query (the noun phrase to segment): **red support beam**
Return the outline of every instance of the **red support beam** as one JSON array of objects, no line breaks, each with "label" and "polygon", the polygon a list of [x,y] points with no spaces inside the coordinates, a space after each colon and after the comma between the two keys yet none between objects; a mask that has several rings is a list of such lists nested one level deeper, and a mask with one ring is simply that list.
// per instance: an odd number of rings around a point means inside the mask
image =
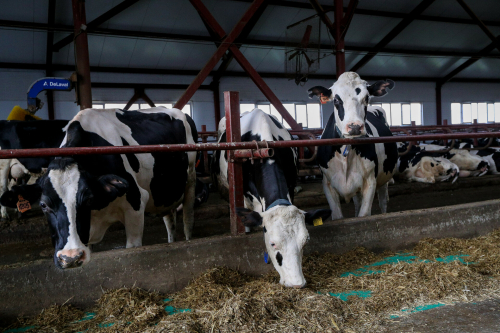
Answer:
[{"label": "red support beam", "polygon": [[438,83],[436,83],[436,125],[441,125],[442,123],[442,84]]},{"label": "red support beam", "polygon": [[75,40],[74,38],[75,46],[76,69],[77,75],[77,87],[76,85],[79,106],[81,110],[92,107],[92,99],[90,75],[89,54],[86,26],[85,0],[72,0],[73,17]]},{"label": "red support beam", "polygon": [[[228,150],[226,155],[228,159],[228,171],[227,173],[229,188],[230,219],[231,227],[231,235],[236,236],[245,232],[245,228],[236,212],[236,208],[240,207],[244,207],[243,188],[243,175],[241,162],[234,158],[234,154],[232,150]],[[226,136],[228,144],[229,143],[241,142],[240,118],[239,101],[239,93],[231,91],[224,91],[224,97],[226,124]]]},{"label": "red support beam", "polygon": [[335,40],[336,70],[336,74],[337,78],[345,72],[345,45],[344,40],[342,36],[343,31],[342,27],[343,15],[343,0],[334,0],[335,8],[335,37],[334,35]]},{"label": "red support beam", "polygon": [[[246,72],[268,100],[269,100],[293,130],[298,130],[302,129],[291,116],[278,98],[269,87],[258,73],[235,45],[230,45],[229,49],[238,63]],[[200,16],[207,26],[221,38],[223,38],[226,34],[223,29],[200,0],[190,0],[191,2],[198,12]]]},{"label": "red support beam", "polygon": [[[126,0],[121,3],[106,12],[92,21],[88,23],[87,27],[90,32],[94,28],[102,24],[118,14],[140,0]],[[75,34],[73,33],[56,42],[58,43],[53,44],[54,52],[58,52],[60,49],[69,44],[73,41]]]},{"label": "red support beam", "polygon": [[357,63],[350,70],[355,72],[362,68],[365,65],[374,57],[388,44],[398,35],[426,9],[436,0],[424,0],[419,4],[395,27],[367,54]]},{"label": "red support beam", "polygon": [[[222,40],[221,44],[213,55],[208,61],[187,89],[175,104],[175,108],[182,109],[210,74],[212,70],[235,40],[241,33],[247,24],[258,9],[263,4],[264,0],[255,0],[250,6],[229,34],[223,34],[220,38],[226,37]],[[206,23],[213,27],[213,23],[208,20],[216,21],[210,14],[208,10],[200,0],[190,0]]]},{"label": "red support beam", "polygon": [[490,39],[498,50],[500,50],[500,42],[495,36],[483,22],[472,10],[465,2],[464,0],[457,0],[457,1],[473,20],[483,31]]},{"label": "red support beam", "polygon": [[[53,77],[53,68],[52,70],[53,62],[53,49],[54,31],[48,29],[47,33],[46,48],[46,77]],[[48,119],[51,120],[55,119],[53,90],[47,90],[46,93],[47,99],[48,115]],[[48,25],[52,27],[54,25],[55,21],[56,0],[49,0],[48,13]]]}]

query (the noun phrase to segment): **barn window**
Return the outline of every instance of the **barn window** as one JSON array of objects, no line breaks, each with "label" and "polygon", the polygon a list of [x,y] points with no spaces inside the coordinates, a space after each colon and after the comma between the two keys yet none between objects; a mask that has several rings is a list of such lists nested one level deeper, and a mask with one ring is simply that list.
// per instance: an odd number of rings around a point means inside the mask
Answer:
[{"label": "barn window", "polygon": [[[322,117],[320,103],[284,103],[283,105],[292,117],[298,123],[302,123],[303,128],[322,128]],[[292,128],[290,126],[283,118],[276,108],[271,104],[266,104],[240,103],[240,113],[251,111],[255,108],[259,108],[266,113],[274,116],[288,129]]]},{"label": "barn window", "polygon": [[391,126],[400,126],[411,125],[411,122],[414,120],[416,125],[422,125],[422,103],[375,103],[370,106],[382,107],[386,113],[387,121]]},{"label": "barn window", "polygon": [[452,124],[468,124],[473,123],[476,118],[478,123],[491,123],[500,122],[500,103],[486,102],[480,102],[478,103],[451,103],[451,118]]}]

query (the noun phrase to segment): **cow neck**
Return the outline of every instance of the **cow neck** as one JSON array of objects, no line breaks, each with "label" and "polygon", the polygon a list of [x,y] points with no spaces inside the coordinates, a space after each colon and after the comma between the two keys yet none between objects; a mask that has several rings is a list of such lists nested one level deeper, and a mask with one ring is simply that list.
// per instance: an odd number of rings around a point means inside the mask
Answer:
[{"label": "cow neck", "polygon": [[245,162],[244,168],[248,171],[243,173],[250,177],[249,187],[248,190],[253,195],[267,207],[268,203],[273,203],[278,200],[282,199],[288,201],[289,199],[288,186],[285,175],[282,169],[273,158],[263,160],[264,163],[256,162],[252,165],[249,161]]}]

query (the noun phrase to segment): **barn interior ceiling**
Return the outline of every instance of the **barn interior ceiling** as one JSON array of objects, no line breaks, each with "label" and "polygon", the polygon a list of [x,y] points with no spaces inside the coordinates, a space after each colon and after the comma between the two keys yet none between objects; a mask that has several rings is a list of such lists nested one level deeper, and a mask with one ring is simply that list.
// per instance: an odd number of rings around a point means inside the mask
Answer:
[{"label": "barn interior ceiling", "polygon": [[[363,77],[387,76],[416,81],[440,81],[456,71],[451,79],[457,81],[500,81],[500,54],[496,44],[464,9],[457,0],[388,0],[374,1],[360,0],[345,38],[346,70],[356,69]],[[209,34],[205,25],[189,1],[135,0],[86,0],[86,6],[91,70],[103,72],[150,73],[184,75],[196,75],[216,49],[218,38]],[[9,0],[3,2],[0,14],[0,38],[4,47],[0,53],[0,67],[44,69],[51,63],[50,70],[74,70],[73,21],[70,1],[41,0]],[[242,53],[263,77],[284,77],[285,38],[287,26],[315,15],[315,11],[308,1],[285,1],[271,0],[236,41]],[[225,31],[230,31],[249,6],[250,0],[204,0],[203,2]],[[493,0],[474,1],[466,0],[467,4],[486,26],[493,36],[500,36],[500,2]],[[332,51],[334,42],[325,25],[321,25],[321,53],[323,57],[320,69],[313,77],[331,77],[335,75],[335,58]],[[225,57],[211,73],[216,76],[247,76],[237,62]],[[333,22],[332,1],[318,1]],[[368,58],[360,67],[360,60]],[[349,1],[344,0],[344,6],[348,7]]]}]

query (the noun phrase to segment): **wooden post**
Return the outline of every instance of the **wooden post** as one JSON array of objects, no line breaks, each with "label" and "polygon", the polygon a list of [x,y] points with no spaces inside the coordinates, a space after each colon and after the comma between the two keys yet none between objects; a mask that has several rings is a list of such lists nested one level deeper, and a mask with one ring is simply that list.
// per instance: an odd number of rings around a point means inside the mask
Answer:
[{"label": "wooden post", "polygon": [[[242,164],[234,159],[233,151],[228,150],[226,155],[228,159],[228,173],[229,195],[230,212],[231,234],[234,236],[245,233],[245,228],[236,212],[236,207],[244,207],[243,190],[243,183]],[[241,142],[239,98],[239,93],[232,91],[224,91],[224,97],[226,124],[226,134],[227,142]]]}]

